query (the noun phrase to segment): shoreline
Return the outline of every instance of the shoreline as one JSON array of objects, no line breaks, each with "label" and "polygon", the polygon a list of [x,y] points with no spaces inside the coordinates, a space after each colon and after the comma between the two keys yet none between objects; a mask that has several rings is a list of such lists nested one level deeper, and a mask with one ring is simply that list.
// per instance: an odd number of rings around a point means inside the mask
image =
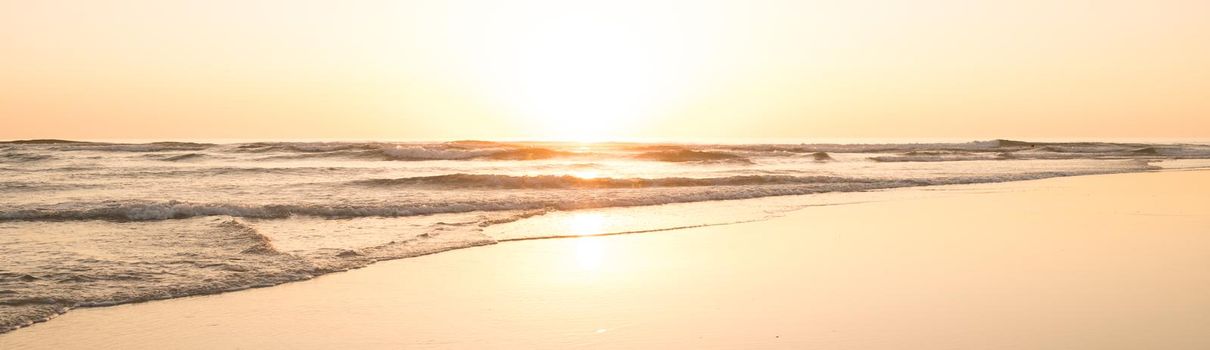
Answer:
[{"label": "shoreline", "polygon": [[[187,290],[166,295],[150,295],[131,300],[87,303],[74,306],[54,305],[19,305],[19,307],[35,307],[42,308],[35,315],[19,314],[15,316],[17,326],[7,329],[0,329],[0,335],[41,323],[46,322],[73,310],[85,308],[104,307],[227,293],[245,290],[271,287],[313,279],[335,273],[351,271],[382,262],[404,259],[513,241],[541,240],[555,238],[573,238],[591,236],[608,236],[676,230],[763,221],[780,215],[767,215],[762,217],[755,217],[731,221],[707,222],[700,224],[674,224],[667,227],[628,229],[623,228],[619,231],[568,234],[564,233],[517,237],[503,236],[484,237],[486,241],[477,241],[461,246],[440,248],[409,253],[402,256],[370,259],[347,268],[311,270],[307,276],[297,276],[286,279],[279,279],[262,284],[240,286],[232,288]],[[633,211],[645,208],[671,206],[703,206],[711,210],[724,206],[734,206],[749,203],[756,204],[782,202],[800,202],[816,204],[795,205],[797,210],[818,205],[839,205],[862,201],[847,201],[825,200],[820,198],[839,196],[883,200],[912,193],[921,189],[986,184],[1025,182],[1055,178],[1158,171],[1165,171],[1159,167],[1148,170],[1126,171],[1122,170],[1078,175],[1056,173],[1050,174],[1042,173],[1020,178],[980,182],[954,181],[947,183],[926,185],[910,184],[898,184],[886,186],[878,186],[863,190],[810,192],[803,194],[784,194],[766,195],[749,198],[738,198],[715,200],[699,200],[651,205],[607,207],[557,211],[561,213],[585,213],[616,210]],[[528,222],[530,217],[516,221]]]},{"label": "shoreline", "polygon": [[[1183,178],[1205,180],[1210,172],[1202,171],[1183,171],[1179,172],[1160,171],[1136,173],[1053,178],[1049,179],[989,184],[945,186],[951,188],[959,188],[966,192],[956,196],[925,196],[908,201],[894,200],[829,207],[813,207],[794,211],[785,216],[757,222],[718,226],[681,229],[672,230],[659,235],[619,235],[572,239],[526,241],[502,246],[495,249],[462,249],[444,254],[432,254],[424,257],[393,261],[384,261],[359,269],[337,274],[330,274],[297,283],[289,283],[272,288],[258,288],[206,296],[197,296],[100,308],[82,308],[58,317],[54,322],[42,323],[0,335],[0,344],[11,342],[16,345],[35,347],[41,345],[36,339],[44,339],[58,332],[70,332],[81,331],[80,327],[91,328],[99,325],[96,323],[112,316],[102,316],[121,314],[130,319],[136,319],[149,314],[158,317],[169,317],[175,310],[183,305],[208,305],[205,307],[230,311],[248,303],[230,301],[253,297],[248,295],[256,295],[259,299],[267,296],[275,300],[281,299],[272,295],[292,295],[296,294],[307,295],[313,293],[304,291],[311,288],[330,288],[345,281],[359,279],[364,280],[368,276],[378,276],[369,280],[379,279],[382,284],[395,285],[402,281],[383,281],[382,274],[390,270],[401,269],[408,270],[432,268],[435,260],[452,260],[465,259],[469,256],[505,256],[522,260],[521,264],[526,265],[524,254],[516,254],[516,250],[527,251],[534,250],[545,251],[546,255],[553,254],[550,247],[560,246],[564,248],[581,244],[576,242],[595,241],[612,242],[617,240],[646,242],[663,248],[651,248],[659,251],[663,254],[675,256],[683,253],[669,251],[670,247],[686,244],[697,244],[695,238],[706,240],[717,240],[721,237],[733,237],[744,231],[760,230],[760,228],[774,236],[791,240],[798,239],[792,233],[778,232],[788,230],[779,226],[795,226],[787,224],[796,223],[803,224],[802,217],[812,215],[809,213],[836,211],[851,215],[855,212],[867,215],[872,211],[883,213],[878,207],[895,207],[906,210],[911,208],[913,203],[960,202],[977,203],[982,206],[994,206],[998,203],[987,203],[987,196],[999,196],[1012,198],[1013,195],[1022,196],[1018,192],[1034,195],[1048,191],[1042,190],[1050,186],[1087,188],[1089,182],[1094,184],[1108,182],[1129,188],[1125,190],[1114,187],[1107,187],[1108,192],[1137,192],[1141,189],[1132,187],[1142,183],[1154,187],[1169,180],[1159,181],[1154,180],[1160,178],[1178,179]],[[82,337],[97,340],[111,338],[119,338],[109,328],[109,333],[103,330],[89,331]],[[269,346],[273,343],[258,343],[255,339],[241,338],[225,344],[232,346],[252,344]],[[725,268],[706,261],[700,263],[706,267],[682,266],[687,272],[702,273],[701,269],[710,268]],[[368,294],[372,297],[376,292],[368,286],[350,287],[346,292],[355,294]],[[930,186],[902,190],[897,192],[914,192],[918,194],[931,191],[948,192],[935,186]],[[472,267],[462,266],[446,273],[481,272],[483,266]],[[153,341],[149,343],[122,343],[122,347],[154,347],[157,343]],[[643,343],[658,340],[649,334],[635,338],[625,338]],[[406,344],[424,346],[402,339],[392,339],[396,342],[388,341],[377,346],[385,344],[401,345]],[[1190,194],[1171,191],[1163,192],[1161,191],[1150,195],[1185,196]],[[299,341],[293,345],[309,344],[320,348],[323,344],[334,345],[354,343],[311,343]],[[643,270],[634,270],[635,266],[631,266],[632,269],[621,275],[645,275]],[[172,328],[179,335],[187,335],[198,330]],[[441,280],[424,279],[414,282],[425,284],[441,284]],[[729,277],[736,279],[738,284],[743,284],[746,278],[744,274]],[[284,314],[288,307],[260,317],[273,318],[274,313]],[[1040,202],[1034,204],[1038,207],[1054,206],[1055,203]],[[521,295],[530,294],[545,295],[539,291],[525,290]],[[760,251],[749,251],[741,255],[761,256]],[[455,307],[449,305],[450,300],[435,302],[446,307]],[[1101,196],[1121,196],[1121,193],[1100,193]],[[224,316],[218,315],[214,320],[230,319],[231,315]],[[67,348],[72,348],[71,342],[56,344]],[[1148,203],[1117,203],[1124,206],[1143,204]],[[760,343],[759,347],[772,346],[777,343]],[[505,263],[495,268],[509,268],[511,264]],[[126,333],[137,333],[137,329],[124,329]],[[1185,192],[1196,192],[1201,189],[1194,187]],[[844,225],[832,227],[837,230],[845,230]],[[435,334],[441,333],[439,329],[427,329]],[[517,277],[516,279],[534,279],[539,277]],[[1210,310],[1202,303],[1199,310]],[[1055,197],[1059,199],[1075,200],[1077,198]],[[513,251],[510,256],[499,250]],[[583,290],[575,290],[580,293],[594,294]],[[636,249],[641,249],[643,245],[631,246]],[[772,249],[782,244],[763,248]],[[1107,205],[1094,202],[1089,205]],[[173,338],[161,338],[162,342]],[[463,347],[473,343],[461,343]],[[1186,184],[1195,184],[1200,182],[1193,181]],[[708,235],[696,237],[697,233]],[[1163,220],[1152,218],[1159,223]],[[327,315],[339,318],[339,315]],[[483,343],[474,343],[474,345],[483,345]],[[1206,278],[1202,275],[1196,278]],[[298,304],[293,307],[303,307]],[[267,324],[261,324],[262,329]],[[353,341],[352,337],[346,340]],[[536,341],[543,339],[530,339]],[[983,191],[991,191],[990,194]],[[1075,232],[1081,235],[1085,233]],[[779,299],[776,295],[773,299]],[[603,263],[598,261],[598,265]]]}]

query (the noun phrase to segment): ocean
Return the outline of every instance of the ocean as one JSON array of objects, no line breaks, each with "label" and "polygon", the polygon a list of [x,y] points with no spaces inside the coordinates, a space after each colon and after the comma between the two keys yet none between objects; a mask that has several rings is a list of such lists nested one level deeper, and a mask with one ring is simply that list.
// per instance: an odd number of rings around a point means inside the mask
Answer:
[{"label": "ocean", "polygon": [[499,142],[481,141],[423,142],[262,142],[216,143],[176,142],[124,143],[30,140],[0,142],[0,333],[42,321],[76,307],[118,304],[269,286],[364,266],[373,262],[517,240],[654,231],[759,220],[803,207],[844,203],[840,193],[911,187],[1027,180],[1056,177],[1210,166],[1210,145],[1189,143],[1041,142],[1001,140],[950,143],[741,144]]}]

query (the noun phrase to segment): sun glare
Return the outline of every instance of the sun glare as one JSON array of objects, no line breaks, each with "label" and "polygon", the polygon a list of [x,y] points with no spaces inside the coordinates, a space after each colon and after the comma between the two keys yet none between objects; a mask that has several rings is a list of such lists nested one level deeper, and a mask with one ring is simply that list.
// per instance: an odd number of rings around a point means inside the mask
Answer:
[{"label": "sun glare", "polygon": [[482,53],[492,58],[480,67],[485,86],[498,104],[511,111],[523,129],[532,130],[537,138],[549,140],[595,142],[614,140],[644,126],[644,122],[656,117],[675,99],[676,84],[683,84],[686,79],[678,79],[682,68],[675,64],[689,54],[683,50],[652,38],[653,28],[636,28],[636,24],[619,22],[584,9],[571,9],[556,18],[536,18],[520,26],[512,26],[498,33],[489,34],[487,49]]},{"label": "sun glare", "polygon": [[575,258],[578,267],[582,270],[594,271],[600,269],[604,261],[605,253],[602,241],[593,236],[589,238],[579,238],[576,243]]},{"label": "sun glare", "polygon": [[[574,255],[578,266],[583,270],[596,270],[600,268],[604,259],[604,253],[600,241],[592,238],[580,238],[576,245],[576,250]],[[566,219],[566,224],[567,232],[576,235],[589,235],[598,234],[604,232],[606,219],[604,215],[593,213],[576,213]]]},{"label": "sun glare", "polygon": [[574,171],[569,174],[582,179],[595,179],[601,176],[598,171],[588,170],[583,171]]},{"label": "sun glare", "polygon": [[575,235],[588,235],[601,233],[605,225],[605,218],[602,214],[582,213],[578,213],[567,218],[567,224],[568,232]]},{"label": "sun glare", "polygon": [[591,26],[578,26],[571,22],[558,23],[559,30],[550,30],[518,50],[516,75],[518,84],[508,94],[514,108],[538,130],[544,130],[549,138],[586,142],[602,141],[623,131],[650,111],[651,101],[656,93],[651,89],[654,84],[651,80],[655,75],[650,63],[642,57],[644,51],[622,33]]}]

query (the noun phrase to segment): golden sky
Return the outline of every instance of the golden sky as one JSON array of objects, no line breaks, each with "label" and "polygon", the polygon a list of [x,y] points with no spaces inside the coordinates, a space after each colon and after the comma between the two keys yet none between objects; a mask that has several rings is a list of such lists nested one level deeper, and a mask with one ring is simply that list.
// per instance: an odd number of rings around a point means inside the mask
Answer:
[{"label": "golden sky", "polygon": [[506,139],[887,138],[1210,138],[1210,1],[687,1],[163,1],[0,1],[0,138],[148,139],[285,138],[384,139]]}]

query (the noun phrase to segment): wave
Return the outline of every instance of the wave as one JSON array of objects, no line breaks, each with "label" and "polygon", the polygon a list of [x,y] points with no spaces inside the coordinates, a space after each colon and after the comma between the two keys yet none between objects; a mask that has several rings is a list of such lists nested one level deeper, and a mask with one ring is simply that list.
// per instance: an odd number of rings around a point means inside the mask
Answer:
[{"label": "wave", "polygon": [[991,153],[1041,152],[1084,154],[1096,154],[1101,153],[1130,155],[1191,156],[1210,157],[1210,149],[1207,145],[1187,144],[1172,144],[1168,145],[1135,143],[1091,142],[1036,142],[1000,139],[985,141],[976,141],[960,143],[892,143],[870,144],[766,144],[698,146],[703,148],[771,155],[775,154],[827,152],[834,153],[875,153],[946,152]]},{"label": "wave", "polygon": [[742,156],[729,153],[709,151],[698,151],[686,149],[646,152],[633,156],[637,159],[652,160],[666,162],[726,162],[749,163],[752,161]]},{"label": "wave", "polygon": [[6,144],[16,147],[33,147],[39,149],[59,151],[89,151],[112,152],[153,152],[176,151],[197,151],[209,149],[218,145],[207,143],[181,142],[124,143],[89,142],[52,139],[39,139],[37,140],[24,140],[0,142],[0,144]]},{"label": "wave", "polygon": [[248,241],[250,241],[251,245],[239,251],[242,254],[269,255],[281,254],[285,254],[276,248],[268,237],[258,231],[253,227],[241,221],[232,219],[222,222],[215,226],[232,231],[244,237]]},{"label": "wave", "polygon": [[548,148],[512,145],[479,141],[456,141],[456,142],[436,144],[383,144],[377,143],[355,144],[336,144],[318,143],[296,144],[250,144],[236,147],[241,152],[264,153],[288,153],[265,157],[261,159],[293,160],[336,158],[366,160],[407,161],[451,160],[538,160],[582,155],[582,153],[564,151]]},{"label": "wave", "polygon": [[62,148],[59,150],[81,150],[111,152],[158,152],[181,151],[199,151],[206,150],[216,145],[212,144],[183,142],[155,142],[144,144],[87,144],[80,147],[72,147]]},{"label": "wave", "polygon": [[[1138,162],[1133,165],[1121,168],[1059,172],[1040,172],[1004,175],[964,176],[927,179],[856,179],[833,177],[748,176],[708,179],[671,178],[639,180],[638,184],[667,190],[631,188],[636,184],[629,179],[611,179],[599,180],[559,177],[500,177],[496,175],[464,175],[415,178],[368,180],[360,185],[386,186],[427,181],[445,182],[447,186],[510,186],[523,189],[584,189],[571,192],[547,192],[522,196],[497,196],[474,200],[415,203],[400,202],[359,204],[318,203],[304,204],[265,204],[165,202],[139,200],[95,203],[67,203],[34,209],[13,208],[0,210],[0,221],[67,221],[82,220],[145,221],[181,219],[203,216],[226,216],[270,219],[303,216],[333,218],[370,217],[395,217],[482,211],[532,210],[567,210],[593,208],[637,206],[835,192],[850,192],[903,187],[1016,181],[1066,176],[1116,173],[1156,169],[1145,162]],[[595,193],[583,191],[612,191]]]},{"label": "wave", "polygon": [[908,154],[896,156],[881,156],[869,157],[868,159],[878,162],[931,162],[954,161],[998,160],[1016,159],[1008,153],[1002,153],[990,155],[986,154],[947,154],[927,152],[912,152]]},{"label": "wave", "polygon": [[867,159],[879,162],[930,162],[988,160],[1061,160],[1084,159],[1199,159],[1210,158],[1210,147],[1202,145],[1154,145],[1107,143],[1032,143],[1016,141],[1005,141],[997,144],[1009,146],[992,148],[959,150],[947,149],[923,149],[913,150],[894,155],[872,156]]},{"label": "wave", "polygon": [[385,156],[381,150],[338,150],[336,151],[318,152],[290,153],[264,156],[255,159],[262,161],[279,161],[300,160],[323,159],[337,159],[360,160],[390,160],[389,157]]},{"label": "wave", "polygon": [[526,148],[512,149],[493,152],[479,158],[497,160],[536,160],[570,156],[576,154],[571,152],[560,151],[544,148],[528,147]]},{"label": "wave", "polygon": [[465,160],[487,156],[499,150],[489,149],[478,149],[454,148],[439,146],[397,146],[390,148],[379,149],[381,157],[386,160],[418,161],[429,160]]},{"label": "wave", "polygon": [[415,147],[399,147],[380,149],[378,155],[386,160],[409,161],[440,160],[513,160],[521,161],[530,160],[540,160],[581,155],[577,153],[537,147],[531,147],[496,149],[475,149],[440,147],[413,146]]},{"label": "wave", "polygon": [[317,153],[353,150],[373,150],[383,148],[382,144],[376,143],[327,143],[323,142],[315,143],[278,143],[258,143],[240,144],[234,147],[234,151],[252,153],[283,152]]},{"label": "wave", "polygon": [[540,209],[549,207],[552,203],[544,201],[526,202],[463,202],[419,205],[406,203],[390,204],[343,205],[337,204],[248,204],[226,203],[195,203],[176,201],[160,202],[135,200],[131,201],[96,203],[68,203],[71,208],[61,209],[40,208],[36,209],[16,209],[0,211],[0,221],[61,221],[102,220],[123,222],[130,221],[152,221],[212,216],[227,216],[248,218],[275,219],[303,216],[334,218],[369,217],[396,217],[465,212]]},{"label": "wave", "polygon": [[[136,226],[107,226],[103,229],[127,232],[136,227],[139,235],[87,235],[81,238],[85,243],[98,245],[98,250],[121,249],[124,259],[114,260],[71,255],[34,255],[32,259],[13,262],[12,272],[0,271],[0,333],[41,322],[79,307],[105,306],[198,295],[214,294],[245,289],[271,286],[308,279],[324,274],[362,267],[378,261],[406,258],[463,248],[496,243],[477,226],[468,226],[459,231],[441,230],[419,234],[409,238],[349,249],[322,249],[314,251],[287,253],[276,248],[271,239],[252,224],[239,219],[225,218],[220,221],[200,220],[177,223],[141,223]],[[41,230],[70,230],[72,223]],[[172,244],[162,244],[165,239],[171,239]]]},{"label": "wave", "polygon": [[716,145],[707,147],[715,149],[742,152],[751,152],[761,154],[810,154],[818,152],[839,153],[898,153],[916,151],[944,151],[967,152],[998,152],[1021,149],[1022,147],[1013,146],[1014,142],[1010,141],[1003,147],[999,141],[974,141],[962,143],[875,143],[835,144],[828,143],[810,144],[762,144],[740,145]]},{"label": "wave", "polygon": [[1130,154],[1137,155],[1152,156],[1156,156],[1161,155],[1159,151],[1156,147],[1143,147],[1135,149],[1129,151]]},{"label": "wave", "polygon": [[58,191],[75,190],[89,188],[95,188],[99,185],[88,184],[68,183],[38,182],[16,181],[0,181],[0,192],[28,192],[51,191]]},{"label": "wave", "polygon": [[578,189],[623,188],[678,187],[766,185],[841,183],[876,182],[880,180],[850,178],[827,176],[791,176],[749,175],[712,178],[690,178],[682,177],[660,178],[584,178],[567,175],[516,176],[487,174],[451,174],[445,175],[384,179],[355,180],[349,183],[353,185],[368,186],[427,186],[461,188],[532,189]]},{"label": "wave", "polygon": [[[34,261],[16,261],[12,267],[23,273],[0,273],[0,285],[8,293],[0,293],[0,333],[46,320],[76,307],[104,306],[223,292],[274,285],[311,278],[325,271],[305,259],[274,250],[266,237],[247,224],[236,220],[227,220],[217,224],[197,222],[167,226],[140,226],[141,235],[86,236],[80,238],[86,242],[103,245],[99,249],[111,248],[114,244],[138,248],[121,256],[136,256],[135,262],[119,261],[67,254],[33,256]],[[164,239],[172,239],[176,245],[162,245]],[[129,227],[115,227],[123,231]]]},{"label": "wave", "polygon": [[199,153],[188,153],[186,154],[176,155],[163,158],[160,160],[167,161],[175,161],[198,160],[207,157],[207,155]]},{"label": "wave", "polygon": [[511,147],[517,145],[503,142],[477,140],[458,140],[447,142],[444,144],[456,147],[483,148],[488,148]]},{"label": "wave", "polygon": [[113,169],[100,166],[73,166],[42,169],[0,168],[0,171],[8,171],[30,173],[59,173],[70,172],[73,179],[107,180],[119,176],[123,179],[132,180],[154,178],[169,178],[199,176],[203,177],[220,176],[290,175],[328,175],[339,174],[343,170],[357,170],[353,168],[321,167],[159,167],[123,169],[120,173],[114,174]]},{"label": "wave", "polygon": [[0,153],[0,162],[9,163],[25,163],[42,161],[54,158],[53,156],[44,154],[22,153],[21,152],[11,153],[6,152],[4,153]]},{"label": "wave", "polygon": [[20,140],[4,141],[0,141],[0,144],[29,145],[48,145],[71,144],[91,144],[91,142],[79,141],[66,140],[60,139],[29,139],[27,140]]},{"label": "wave", "polygon": [[687,149],[688,145],[668,144],[625,144],[617,146],[620,149],[630,151],[650,152],[655,151],[678,151]]}]

